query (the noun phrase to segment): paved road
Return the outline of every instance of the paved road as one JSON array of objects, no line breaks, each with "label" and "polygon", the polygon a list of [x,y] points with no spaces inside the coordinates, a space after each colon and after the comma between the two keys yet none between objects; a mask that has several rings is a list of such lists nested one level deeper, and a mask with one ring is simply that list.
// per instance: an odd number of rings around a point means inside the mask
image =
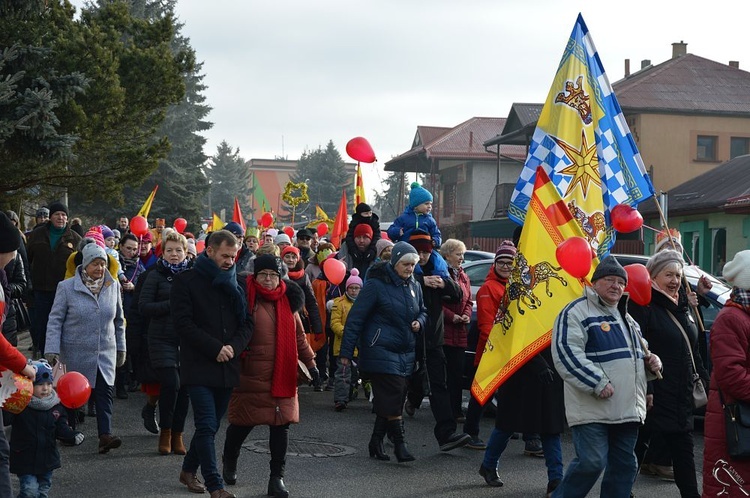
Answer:
[{"label": "paved road", "polygon": [[[406,419],[406,438],[417,460],[406,465],[369,459],[366,447],[373,419],[368,402],[361,400],[353,401],[345,412],[334,412],[331,392],[316,393],[306,386],[300,390],[301,423],[292,427],[290,449],[285,480],[292,496],[301,497],[467,497],[501,496],[505,498],[544,497],[547,481],[543,459],[523,456],[523,441],[512,440],[501,460],[500,474],[506,485],[500,489],[487,487],[477,472],[483,455],[482,451],[463,449],[441,454],[432,435],[433,420],[428,408],[419,409],[414,419]],[[182,457],[159,455],[156,450],[158,437],[143,430],[140,412],[146,397],[140,393],[131,393],[129,400],[115,400],[114,430],[123,440],[123,446],[105,455],[97,454],[96,421],[89,417],[81,427],[88,438],[80,447],[61,447],[63,467],[54,473],[51,497],[196,497],[177,481]],[[227,488],[241,497],[264,497],[268,478],[267,428],[259,427],[250,434],[240,458],[238,484]],[[652,497],[665,498],[680,496],[674,483],[643,476],[636,482],[635,495],[639,498]],[[573,456],[570,434],[563,436],[563,461],[568,462]],[[703,444],[702,435],[696,434],[697,465],[699,469]],[[482,436],[487,437],[494,420],[487,418],[482,421]],[[19,347],[25,352],[28,342],[25,336]],[[217,447],[222,448],[224,434],[222,430]],[[193,424],[188,420],[188,434]]]}]

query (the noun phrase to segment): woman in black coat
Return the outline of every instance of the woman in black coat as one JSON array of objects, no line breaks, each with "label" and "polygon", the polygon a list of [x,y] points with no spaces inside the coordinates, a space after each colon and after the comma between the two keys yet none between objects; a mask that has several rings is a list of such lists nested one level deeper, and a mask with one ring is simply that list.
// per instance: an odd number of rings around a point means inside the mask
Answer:
[{"label": "woman in black coat", "polygon": [[[683,261],[680,253],[670,250],[659,252],[649,259],[647,266],[652,282],[652,297],[649,305],[643,307],[630,301],[628,311],[638,323],[651,351],[661,359],[663,366],[663,379],[650,382],[649,393],[653,393],[653,401],[647,398],[648,411],[645,423],[648,428],[661,432],[673,461],[675,482],[682,497],[699,497],[694,459],[692,432],[693,428],[693,390],[694,362],[698,373],[707,385],[708,376],[703,365],[698,346],[698,332],[695,321],[686,304],[678,298],[682,281]],[[635,450],[640,463],[649,442],[640,437]]]},{"label": "woman in black coat", "polygon": [[22,321],[20,316],[17,316],[18,309],[13,304],[13,300],[18,299],[21,306],[26,306],[20,300],[26,292],[29,284],[26,278],[26,274],[20,252],[5,267],[6,276],[8,280],[10,295],[7,299],[8,309],[6,319],[2,325],[2,333],[5,337],[13,346],[17,346],[19,326]]},{"label": "woman in black coat", "polygon": [[160,383],[159,402],[159,417],[160,434],[158,452],[165,455],[172,452],[182,455],[187,454],[182,437],[189,404],[188,390],[180,385],[179,360],[179,337],[174,329],[171,316],[170,293],[174,276],[189,268],[189,262],[187,258],[187,239],[175,231],[169,231],[163,239],[162,256],[147,277],[139,297],[139,308],[141,313],[150,320],[148,328],[148,349],[151,365],[157,373]]}]

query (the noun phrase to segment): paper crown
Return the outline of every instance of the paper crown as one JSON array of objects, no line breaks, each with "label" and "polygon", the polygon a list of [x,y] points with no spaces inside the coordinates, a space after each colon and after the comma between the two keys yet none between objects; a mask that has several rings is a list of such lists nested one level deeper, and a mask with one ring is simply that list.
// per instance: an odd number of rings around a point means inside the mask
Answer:
[{"label": "paper crown", "polygon": [[680,232],[674,228],[670,228],[668,232],[665,230],[659,231],[656,235],[655,252],[658,252],[663,249],[673,249],[670,239],[673,240],[678,250],[682,250],[681,236]]}]

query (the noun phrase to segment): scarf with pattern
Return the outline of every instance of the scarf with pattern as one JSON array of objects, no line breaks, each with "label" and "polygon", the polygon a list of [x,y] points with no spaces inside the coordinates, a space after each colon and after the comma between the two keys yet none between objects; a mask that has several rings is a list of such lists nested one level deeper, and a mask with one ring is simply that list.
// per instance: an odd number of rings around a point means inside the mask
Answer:
[{"label": "scarf with pattern", "polygon": [[105,278],[104,275],[99,279],[95,279],[89,276],[84,268],[81,268],[81,277],[84,284],[96,298],[99,294],[103,286]]},{"label": "scarf with pattern", "polygon": [[747,313],[750,314],[750,290],[744,289],[737,287],[733,287],[730,296],[729,300],[724,305],[729,306],[736,307],[742,309]]}]

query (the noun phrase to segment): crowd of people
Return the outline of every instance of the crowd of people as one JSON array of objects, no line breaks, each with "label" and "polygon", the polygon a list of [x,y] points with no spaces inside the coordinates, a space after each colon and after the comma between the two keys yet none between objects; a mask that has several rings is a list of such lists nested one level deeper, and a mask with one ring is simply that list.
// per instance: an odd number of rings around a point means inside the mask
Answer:
[{"label": "crowd of people", "polygon": [[[246,478],[237,472],[242,445],[255,426],[269,426],[270,470],[267,495],[289,496],[284,480],[291,424],[300,422],[299,369],[307,370],[314,392],[332,392],[331,410],[340,413],[360,394],[371,403],[374,418],[367,450],[371,459],[390,461],[383,441],[389,437],[397,463],[415,461],[408,447],[404,416],[413,416],[428,397],[438,452],[465,447],[485,451],[478,473],[487,486],[503,487],[501,457],[510,439],[523,435],[526,455],[545,458],[548,497],[585,497],[601,476],[601,497],[629,497],[638,472],[656,468],[674,481],[682,497],[699,497],[692,438],[695,382],[710,383],[703,471],[704,491],[738,497],[743,489],[715,476],[718,461],[728,476],[750,475],[748,464],[732,461],[727,454],[721,396],[733,401],[750,400],[748,345],[750,338],[750,251],[742,251],[724,266],[724,276],[734,286],[730,300],[717,319],[710,337],[713,371],[709,377],[700,354],[699,307],[711,283],[702,277],[695,292],[685,285],[680,235],[666,233],[646,266],[653,285],[650,304],[635,304],[624,291],[629,275],[613,256],[601,260],[582,296],[567,305],[556,318],[551,343],[498,388],[495,424],[485,443],[478,429],[484,407],[472,397],[464,410],[463,375],[481,360],[492,327],[503,319],[506,287],[519,251],[517,238],[499,245],[486,279],[474,298],[462,265],[466,246],[458,239],[444,239],[432,214],[432,194],[415,182],[405,212],[383,233],[377,216],[367,204],[359,204],[339,247],[305,227],[292,236],[274,229],[244,228],[236,221],[200,237],[168,227],[164,218],[139,237],[130,232],[126,215],[117,219],[116,228],[96,224],[85,231],[69,222],[67,206],[58,201],[38,210],[36,227],[24,234],[14,212],[0,213],[0,366],[31,378],[35,388],[30,406],[18,415],[4,414],[12,427],[10,449],[33,443],[43,452],[11,451],[0,430],[0,497],[11,496],[10,473],[18,475],[21,496],[48,496],[54,470],[62,465],[56,443],[79,446],[85,439],[76,426],[87,416],[96,417],[99,454],[116,450],[123,442],[113,431],[113,400],[139,390],[146,394],[142,414],[144,429],[159,436],[155,452],[183,456],[177,479],[191,492],[222,498],[235,497],[227,488]],[[93,389],[89,402],[80,409],[64,408],[51,385],[57,364],[85,375]],[[474,365],[464,365],[474,300],[478,335]],[[564,469],[560,437],[569,426],[575,452]],[[24,326],[31,328],[30,361],[14,347]],[[224,445],[217,458],[216,437],[226,416]],[[192,409],[193,427],[185,426]]]}]

